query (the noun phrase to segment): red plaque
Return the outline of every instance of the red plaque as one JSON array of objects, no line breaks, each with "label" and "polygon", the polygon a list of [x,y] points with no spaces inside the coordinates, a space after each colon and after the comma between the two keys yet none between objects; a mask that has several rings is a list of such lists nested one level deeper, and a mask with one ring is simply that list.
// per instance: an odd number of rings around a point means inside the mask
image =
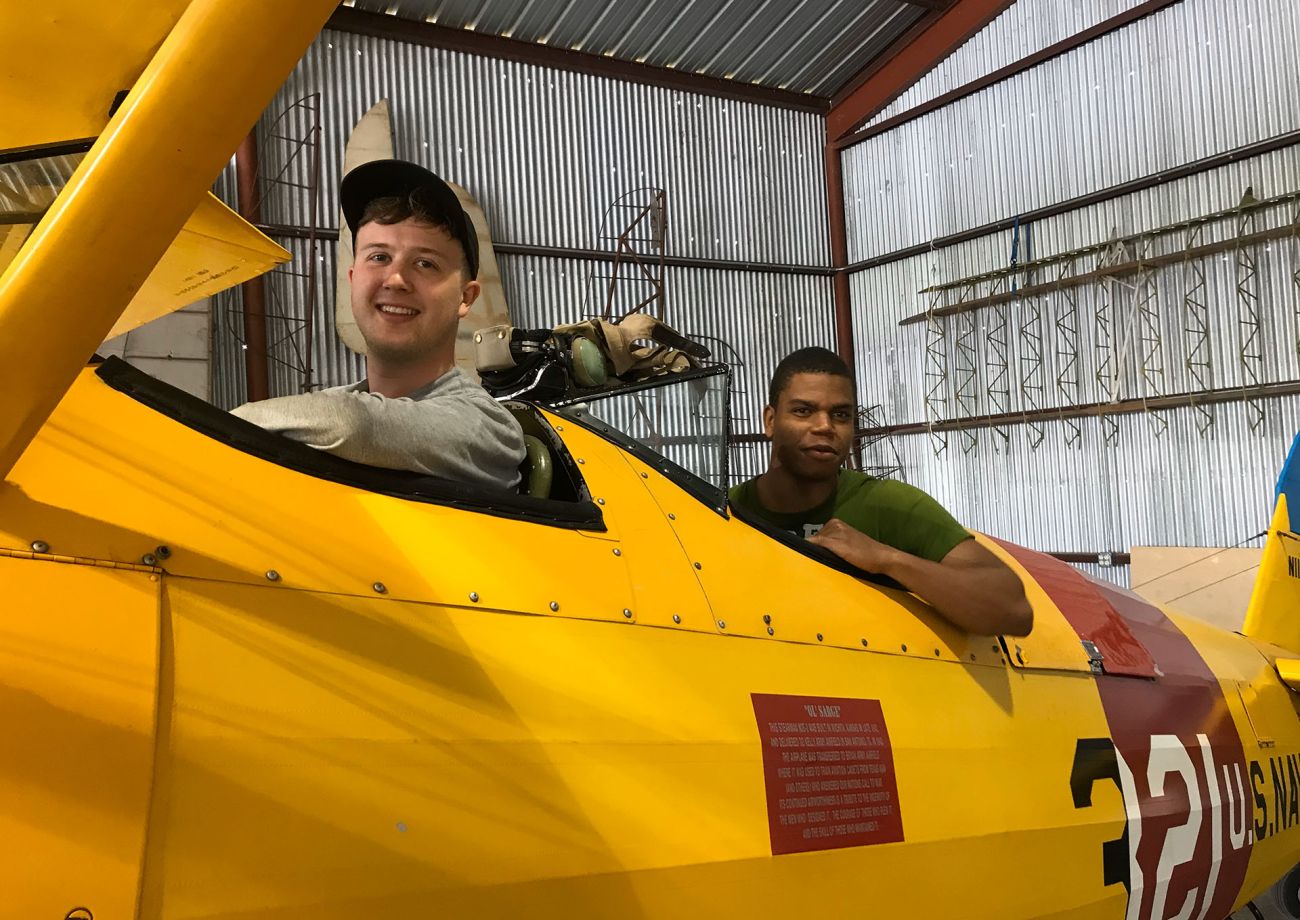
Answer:
[{"label": "red plaque", "polygon": [[873,700],[779,695],[753,693],[752,700],[762,746],[772,853],[782,854],[895,842],[904,840],[891,745],[879,701]]}]

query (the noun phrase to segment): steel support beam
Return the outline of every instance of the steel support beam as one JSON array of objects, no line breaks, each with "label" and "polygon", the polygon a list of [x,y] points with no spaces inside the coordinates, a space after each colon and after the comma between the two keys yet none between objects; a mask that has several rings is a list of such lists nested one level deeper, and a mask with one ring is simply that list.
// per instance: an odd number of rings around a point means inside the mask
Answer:
[{"label": "steel support beam", "polygon": [[[247,400],[251,402],[264,400],[269,397],[269,380],[265,280],[263,275],[241,284],[243,331]],[[237,192],[240,216],[255,226],[261,222],[257,177],[259,166],[255,128],[242,141],[236,153]]]},{"label": "steel support beam", "polygon": [[958,0],[950,8],[927,15],[918,25],[924,24],[922,28],[910,32],[900,40],[900,50],[891,55],[882,55],[886,60],[842,98],[836,96],[827,115],[827,137],[830,142],[839,141],[877,113],[1010,6],[1015,0]]},{"label": "steel support beam", "polygon": [[340,31],[518,62],[723,98],[822,114],[828,110],[829,100],[824,97],[617,59],[609,56],[578,51],[388,15],[339,6],[325,26]]},{"label": "steel support beam", "polygon": [[848,263],[845,198],[841,167],[841,154],[832,144],[827,143],[825,147],[825,166],[833,278],[834,308],[837,351],[856,377],[849,278],[845,268]]}]

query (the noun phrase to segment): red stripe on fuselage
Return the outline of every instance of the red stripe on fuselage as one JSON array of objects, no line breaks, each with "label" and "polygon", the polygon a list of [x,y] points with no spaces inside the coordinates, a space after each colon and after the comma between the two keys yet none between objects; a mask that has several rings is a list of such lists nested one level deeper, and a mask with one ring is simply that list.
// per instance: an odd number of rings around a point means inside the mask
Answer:
[{"label": "red stripe on fuselage", "polygon": [[1094,643],[1103,657],[1103,666],[1107,674],[1119,674],[1140,677],[1156,677],[1156,669],[1151,654],[1134,635],[1124,617],[1096,583],[1091,581],[1075,568],[1048,555],[998,540],[999,544],[1016,560],[1045,591],[1080,637]]},{"label": "red stripe on fuselage", "polygon": [[[1093,580],[1059,560],[1010,544],[1000,543],[1042,587],[1081,637],[1095,642],[1102,653],[1105,674],[1097,678],[1097,686],[1116,749],[1126,765],[1140,816],[1140,839],[1135,856],[1140,878],[1130,880],[1130,899],[1136,898],[1134,917],[1157,920],[1176,914],[1190,898],[1193,918],[1227,917],[1243,882],[1251,848],[1251,808],[1237,783],[1248,772],[1243,746],[1217,678],[1189,639],[1161,610],[1122,588]],[[1180,855],[1196,825],[1189,859]],[[1214,891],[1208,911],[1202,904],[1212,883]],[[1206,769],[1206,755],[1200,736],[1208,741],[1210,769]]]}]

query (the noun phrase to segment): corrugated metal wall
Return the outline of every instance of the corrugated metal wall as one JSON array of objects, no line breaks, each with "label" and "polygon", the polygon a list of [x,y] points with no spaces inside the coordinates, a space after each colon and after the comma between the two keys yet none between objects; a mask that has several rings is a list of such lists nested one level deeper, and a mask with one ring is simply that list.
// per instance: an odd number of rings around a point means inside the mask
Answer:
[{"label": "corrugated metal wall", "polygon": [[[1300,12],[1286,0],[1256,0],[1227,6],[1214,0],[1187,0],[968,98],[902,125],[847,151],[844,160],[852,260],[864,260],[1300,129],[1293,50],[1300,36]],[[1194,409],[1122,416],[1111,439],[1096,419],[1008,425],[1006,442],[990,428],[977,431],[975,445],[955,431],[938,459],[928,434],[895,437],[908,480],[930,491],[969,524],[1045,551],[1123,551],[1134,545],[1233,545],[1266,528],[1274,479],[1300,421],[1300,396],[1261,400],[1264,421],[1252,431],[1253,411],[1243,402],[1215,405],[1213,427],[1202,436]],[[850,280],[863,400],[883,403],[886,423],[924,422],[926,325],[897,325],[932,303],[921,289],[1009,266],[1014,233],[1006,231],[855,273]],[[947,418],[1105,400],[1096,378],[1094,319],[1104,294],[1096,282],[1074,288],[1079,330],[1078,361],[1071,392],[1060,392],[1055,378],[1067,370],[1055,325],[1070,304],[1061,290],[1006,304],[1010,385],[1005,409],[991,396],[988,340],[998,309],[986,306],[973,314],[976,384],[959,414],[951,378],[942,393]],[[1022,227],[1019,259],[1040,258],[1235,207],[1248,185],[1258,199],[1300,190],[1300,148],[1290,147]],[[1162,351],[1155,384],[1142,380],[1135,348],[1124,365],[1122,399],[1199,390],[1186,364],[1192,347],[1184,298],[1198,267],[1204,274],[1213,366],[1210,387],[1243,385],[1238,255],[1231,250],[1152,272]],[[1246,248],[1259,267],[1255,285],[1261,317],[1260,382],[1300,381],[1296,320],[1300,306],[1300,241],[1288,237]],[[990,48],[1024,45],[1028,19],[1007,14],[968,45],[962,82],[1005,64],[975,60]],[[1059,23],[1083,27],[1133,4],[1115,3],[1082,19],[1078,7],[1021,0],[1013,9],[1046,21],[1038,46],[1062,39]],[[1044,394],[1030,401],[1020,385],[1021,359],[1032,354],[1018,334],[1035,310],[1041,313]],[[1294,204],[1259,213],[1256,229],[1286,226],[1295,216]],[[1231,239],[1238,230],[1232,219],[1205,227],[1199,244]],[[1111,291],[1122,317],[1132,313],[1132,276]],[[943,319],[950,369],[962,316]],[[1188,245],[1184,234],[1173,234],[1159,243],[1159,252],[1176,252]],[[952,87],[932,81],[910,104]],[[1124,581],[1125,570],[1101,568],[1101,576]],[[1095,266],[1095,254],[1075,268],[1079,274]],[[1078,429],[1081,443],[1066,447]]]},{"label": "corrugated metal wall", "polygon": [[[1226,6],[1217,0],[1187,0],[1017,76],[851,148],[843,159],[851,263],[1154,173],[1295,129],[1300,123],[1300,84],[1296,80],[1294,49],[1300,44],[1300,17],[1290,0],[1251,0]],[[1227,188],[1211,202],[1191,202],[1189,210],[1222,208]]]},{"label": "corrugated metal wall", "polygon": [[[280,172],[289,147],[270,136],[275,118],[291,109],[283,134],[304,135],[307,114],[291,107],[301,98],[319,93],[322,126],[321,223],[330,229],[338,224],[337,188],[345,140],[362,113],[381,98],[392,103],[396,155],[422,163],[467,189],[482,203],[495,241],[525,246],[613,249],[599,237],[611,203],[638,187],[660,186],[668,193],[668,254],[683,257],[824,268],[829,262],[821,117],[327,30],[310,48],[260,124],[263,172]],[[757,430],[758,392],[782,354],[800,344],[833,344],[833,291],[826,275],[669,266],[665,273],[667,321],[684,332],[734,345],[716,351],[739,365],[738,430]],[[544,327],[599,313],[610,263],[557,257],[497,253],[503,285],[516,325]],[[361,375],[360,363],[338,343],[333,330],[334,251],[331,241],[317,254],[321,272],[312,350],[318,384],[339,384]],[[239,324],[224,301],[216,310],[232,320],[217,350],[221,364],[215,396],[224,406],[243,398],[242,356],[232,333]],[[267,195],[262,214],[266,223],[301,226],[308,222],[307,196],[297,189],[275,188]],[[301,377],[291,367],[272,362],[272,394],[297,393]],[[310,160],[303,156],[287,164],[283,178],[307,185]],[[279,303],[293,304],[290,279],[270,279]],[[282,240],[300,265],[306,254],[305,242]]]},{"label": "corrugated metal wall", "polygon": [[1145,0],[1018,0],[1002,13],[991,27],[978,33],[867,123],[873,125],[972,82],[1141,4]]}]

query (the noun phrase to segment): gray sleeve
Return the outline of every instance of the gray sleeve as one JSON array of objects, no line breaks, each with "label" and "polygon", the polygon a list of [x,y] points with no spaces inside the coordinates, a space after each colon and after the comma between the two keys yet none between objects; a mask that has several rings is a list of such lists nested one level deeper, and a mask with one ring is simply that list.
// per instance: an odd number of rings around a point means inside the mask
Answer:
[{"label": "gray sleeve", "polygon": [[232,413],[261,427],[344,458],[372,466],[407,470],[477,485],[513,488],[519,481],[518,467],[524,456],[522,432],[508,411],[485,394],[456,393],[425,400],[391,399],[371,393],[338,389],[251,403],[236,408]]}]

